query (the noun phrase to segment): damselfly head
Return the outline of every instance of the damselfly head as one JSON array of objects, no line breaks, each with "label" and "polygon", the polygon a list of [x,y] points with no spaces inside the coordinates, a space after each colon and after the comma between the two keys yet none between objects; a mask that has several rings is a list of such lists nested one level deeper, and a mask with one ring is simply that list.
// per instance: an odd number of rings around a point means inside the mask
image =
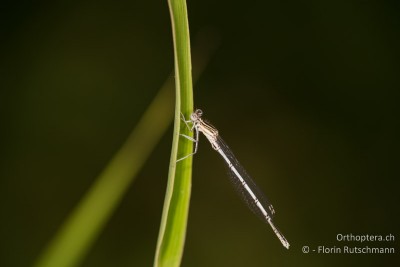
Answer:
[{"label": "damselfly head", "polygon": [[201,117],[203,113],[202,110],[198,109],[196,110],[191,115],[191,119],[192,121],[196,121]]}]

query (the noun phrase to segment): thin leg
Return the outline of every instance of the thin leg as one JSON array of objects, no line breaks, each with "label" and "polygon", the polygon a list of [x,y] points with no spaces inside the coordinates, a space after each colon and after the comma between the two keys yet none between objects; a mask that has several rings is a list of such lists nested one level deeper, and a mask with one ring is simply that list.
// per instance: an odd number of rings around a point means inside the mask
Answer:
[{"label": "thin leg", "polygon": [[190,131],[194,131],[193,130],[194,127],[192,126],[191,128],[188,124],[188,122],[191,122],[191,120],[186,120],[182,112],[181,113],[181,118],[187,127]]},{"label": "thin leg", "polygon": [[196,139],[184,134],[180,134],[180,136],[184,137],[193,142],[197,142],[197,140]]},{"label": "thin leg", "polygon": [[196,138],[193,138],[189,136],[183,134],[179,134],[182,136],[186,138],[195,143],[195,147],[194,152],[181,158],[176,161],[177,162],[178,162],[191,156],[192,156],[197,153],[199,137],[199,131],[196,129],[198,128],[194,128],[196,132]]}]

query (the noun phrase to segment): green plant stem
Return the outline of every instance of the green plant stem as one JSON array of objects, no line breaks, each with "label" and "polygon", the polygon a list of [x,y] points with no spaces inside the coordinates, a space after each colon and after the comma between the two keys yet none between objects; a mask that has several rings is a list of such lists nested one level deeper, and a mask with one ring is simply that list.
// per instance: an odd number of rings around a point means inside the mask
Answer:
[{"label": "green plant stem", "polygon": [[[184,0],[168,0],[171,18],[174,46],[175,74],[176,84],[175,118],[173,138],[167,187],[155,258],[154,266],[171,267],[179,266],[182,258],[185,239],[191,189],[192,158],[190,157],[176,164],[177,155],[181,156],[190,154],[193,148],[192,142],[184,139],[180,141],[179,134],[181,131],[181,111],[186,117],[193,112],[193,98],[190,47],[190,42],[186,3]],[[186,134],[190,134],[187,129],[182,129]]]},{"label": "green plant stem", "polygon": [[[172,74],[163,85],[126,141],[104,169],[86,194],[67,218],[54,237],[37,260],[34,266],[39,267],[69,267],[78,265],[87,253],[120,202],[124,194],[132,183],[156,145],[167,130],[173,118],[173,92],[174,82]],[[198,78],[206,66],[212,54],[218,45],[218,40],[212,31],[203,31],[199,37],[199,44],[195,50],[194,81]],[[154,121],[159,122],[154,125]]]},{"label": "green plant stem", "polygon": [[[66,267],[77,266],[85,256],[120,202],[123,196],[160,139],[165,133],[173,118],[173,90],[174,82],[172,74],[166,81],[152,102],[148,107],[141,119],[126,141],[104,169],[86,194],[67,218],[54,237],[39,257],[34,266],[39,267]],[[218,45],[218,38],[213,31],[206,30],[199,33],[197,46],[194,53],[195,61],[193,79],[196,80],[204,70],[212,54]]]}]

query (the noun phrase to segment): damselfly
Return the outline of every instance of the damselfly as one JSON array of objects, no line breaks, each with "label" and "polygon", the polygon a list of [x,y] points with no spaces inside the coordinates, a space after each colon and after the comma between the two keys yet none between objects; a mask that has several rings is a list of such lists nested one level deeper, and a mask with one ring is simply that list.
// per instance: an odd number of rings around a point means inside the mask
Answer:
[{"label": "damselfly", "polygon": [[182,118],[186,125],[191,131],[195,131],[195,138],[182,134],[180,135],[196,143],[195,144],[194,152],[178,160],[179,161],[195,154],[198,148],[199,132],[202,132],[211,144],[213,148],[221,155],[228,167],[231,179],[237,190],[250,209],[259,217],[270,225],[284,247],[289,248],[289,243],[274,224],[273,219],[275,212],[272,205],[270,203],[259,188],[238,161],[233,153],[220,136],[217,129],[213,126],[205,121],[201,118],[203,113],[199,108],[196,111],[192,113],[189,120],[186,120],[182,113]]}]

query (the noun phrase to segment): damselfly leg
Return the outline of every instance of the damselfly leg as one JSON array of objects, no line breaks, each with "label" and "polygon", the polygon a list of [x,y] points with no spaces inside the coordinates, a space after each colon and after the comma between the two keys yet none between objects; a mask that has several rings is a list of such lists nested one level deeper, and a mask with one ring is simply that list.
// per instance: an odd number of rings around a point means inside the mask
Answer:
[{"label": "damselfly leg", "polygon": [[[192,156],[197,153],[199,137],[199,132],[195,126],[195,124],[190,120],[186,120],[182,112],[181,114],[182,120],[190,131],[196,130],[195,131],[195,138],[192,137],[184,134],[180,134],[180,136],[184,137],[189,140],[195,143],[195,147],[193,152],[177,160],[176,162],[178,162],[191,156]],[[188,123],[192,123],[193,124],[191,128]]]}]

